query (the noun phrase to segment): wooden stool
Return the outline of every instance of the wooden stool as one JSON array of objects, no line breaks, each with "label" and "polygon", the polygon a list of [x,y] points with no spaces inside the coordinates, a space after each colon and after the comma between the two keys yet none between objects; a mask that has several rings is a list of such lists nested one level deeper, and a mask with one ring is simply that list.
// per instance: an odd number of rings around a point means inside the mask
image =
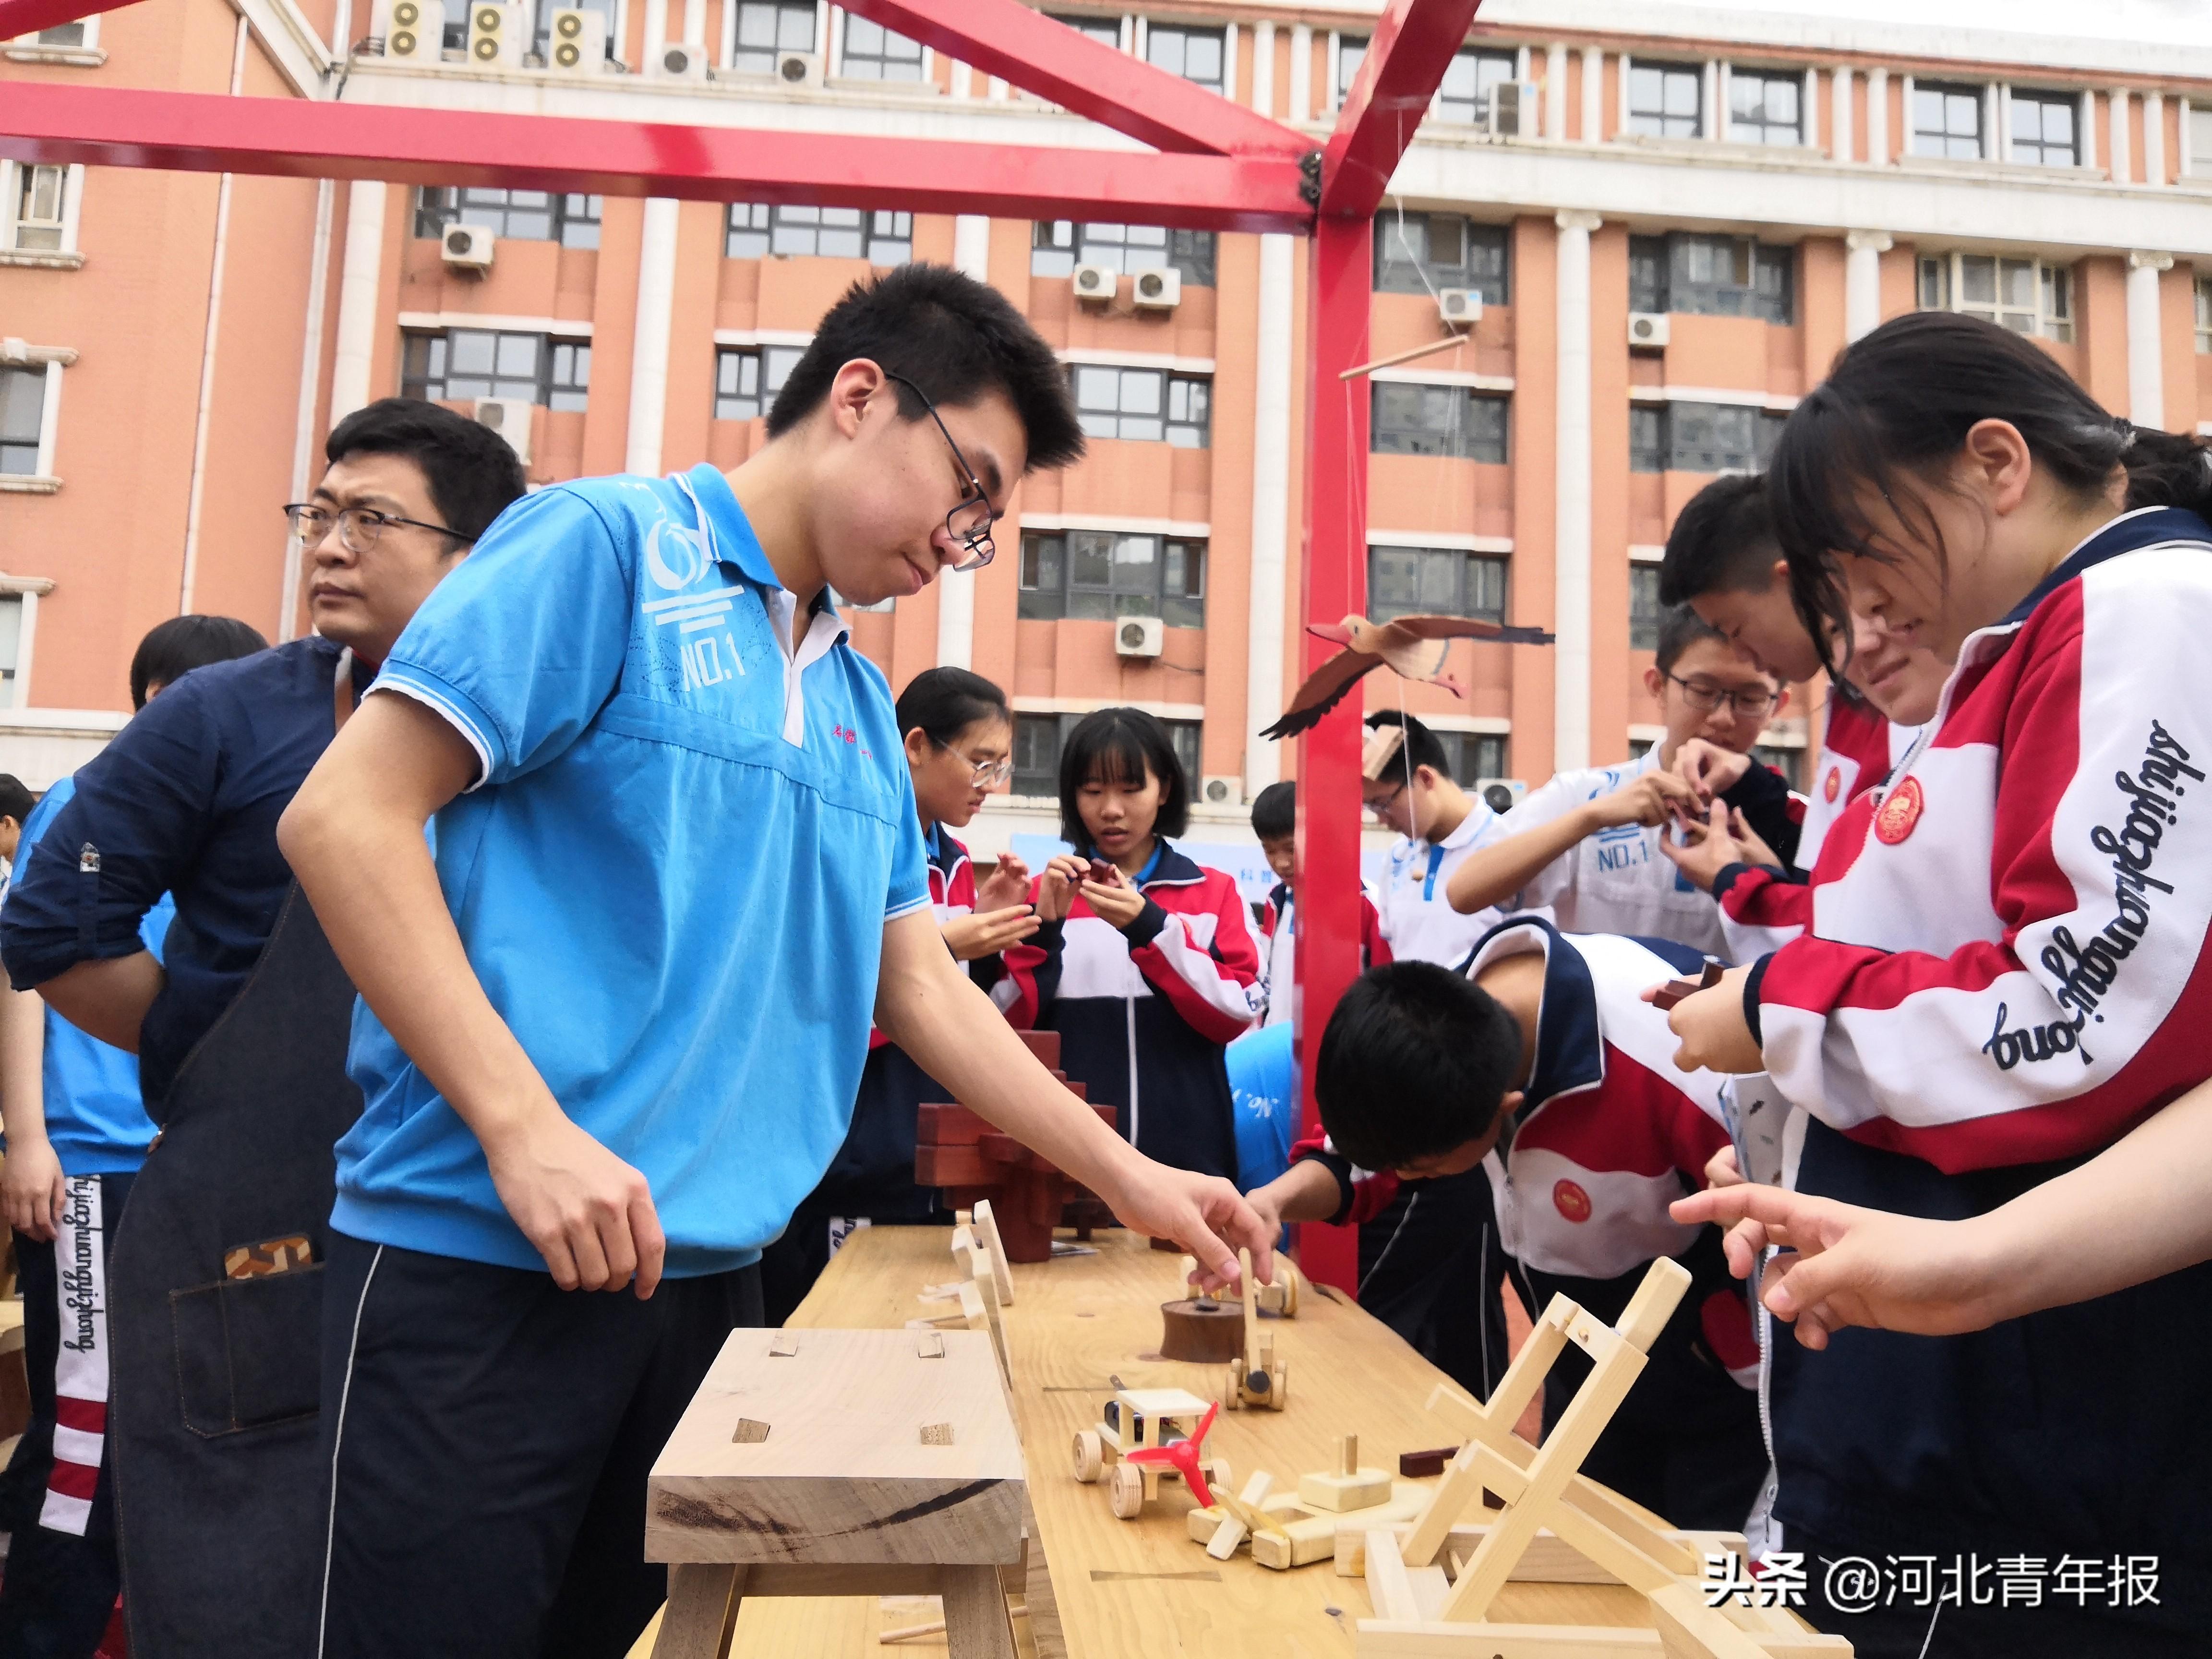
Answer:
[{"label": "wooden stool", "polygon": [[954,1659],[1012,1659],[1016,1653],[1000,1572],[1022,1562],[1025,1486],[1020,1448],[988,1334],[969,1331],[741,1329],[732,1333],[654,1467],[649,1481],[645,1559],[671,1564],[670,1592],[654,1659],[720,1659],[744,1596],[941,1595]]}]

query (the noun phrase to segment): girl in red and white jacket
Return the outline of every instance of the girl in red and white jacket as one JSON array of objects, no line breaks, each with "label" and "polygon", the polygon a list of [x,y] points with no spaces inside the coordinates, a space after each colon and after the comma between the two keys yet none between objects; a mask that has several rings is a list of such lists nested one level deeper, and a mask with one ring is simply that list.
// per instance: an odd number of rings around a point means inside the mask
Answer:
[{"label": "girl in red and white jacket", "polygon": [[1237,1170],[1231,1097],[1222,1051],[1260,1012],[1259,963],[1245,903],[1231,876],[1198,866],[1164,838],[1182,833],[1188,821],[1188,783],[1164,726],[1148,712],[1116,707],[1087,715],[1067,737],[1060,761],[1061,836],[1079,851],[1052,859],[1031,892],[1040,925],[1034,937],[1007,953],[1012,1023],[1060,1031],[1062,1068],[1087,1086],[1091,1103],[1115,1106],[1120,1132],[1149,1156],[1180,1168],[1233,1178]]},{"label": "girl in red and white jacket", "polygon": [[[1799,1191],[1936,1219],[1982,1214],[2106,1146],[2212,1071],[2203,1034],[2212,1011],[2212,690],[2200,667],[2212,620],[2212,476],[2202,443],[2115,421],[2030,340],[1968,317],[1929,311],[1898,318],[1854,344],[1790,417],[1768,477],[1801,607],[1839,625],[1847,608],[1957,661],[1933,723],[1883,792],[1850,867],[1820,890],[1815,929],[1672,1011],[1685,1064],[1769,1074],[1809,1119],[1794,1176]],[[1773,1389],[1780,1518],[1796,1547],[1831,1557],[1905,1552],[2100,1563],[2158,1558],[2154,1605],[2136,1583],[2025,1622],[1968,1602],[1943,1609],[1929,1654],[1999,1641],[2007,1653],[2192,1652],[2212,1620],[2212,1441],[2200,1381],[2212,1363],[2212,1267],[2197,1267],[2117,1294],[1942,1340],[1849,1330],[1817,1352],[1778,1344]],[[1919,1631],[1853,1625],[1861,1652],[1921,1651]]]}]

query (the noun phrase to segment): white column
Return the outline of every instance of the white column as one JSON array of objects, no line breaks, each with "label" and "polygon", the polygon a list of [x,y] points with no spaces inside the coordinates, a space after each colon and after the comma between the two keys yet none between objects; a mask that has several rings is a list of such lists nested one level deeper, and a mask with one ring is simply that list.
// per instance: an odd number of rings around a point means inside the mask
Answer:
[{"label": "white column", "polygon": [[703,47],[705,36],[706,8],[705,0],[684,0],[684,42],[688,45]]},{"label": "white column", "polygon": [[1239,29],[1233,19],[1224,26],[1223,95],[1233,102],[1236,95]]},{"label": "white column", "polygon": [[2008,88],[2002,83],[1991,83],[1985,88],[1984,100],[1984,123],[1989,136],[1984,143],[1984,157],[2008,162],[2012,160]]},{"label": "white column", "polygon": [[1581,103],[1582,141],[1589,143],[1601,143],[1603,136],[1603,76],[1604,52],[1601,47],[1589,46],[1582,49],[1583,78]]},{"label": "white column", "polygon": [[2162,185],[2166,182],[2164,149],[2163,95],[2158,91],[2144,93],[2142,100],[2144,129],[2143,162],[2144,182],[2154,185]]},{"label": "white column", "polygon": [[44,366],[38,450],[34,465],[38,477],[52,477],[58,476],[56,458],[64,364],[58,357],[49,357]]},{"label": "white column", "polygon": [[1255,25],[1255,39],[1251,102],[1253,108],[1264,115],[1273,116],[1274,95],[1275,24],[1270,20],[1262,20]]},{"label": "white column", "polygon": [[1555,564],[1555,768],[1565,770],[1590,764],[1592,521],[1592,385],[1589,236],[1602,221],[1596,213],[1566,210],[1558,213],[1557,329]]},{"label": "white column", "polygon": [[1893,237],[1887,232],[1852,230],[1846,234],[1847,257],[1845,306],[1847,341],[1855,341],[1874,330],[1881,323],[1880,255],[1893,247]]},{"label": "white column", "polygon": [[1310,120],[1313,112],[1311,78],[1312,64],[1311,27],[1303,22],[1292,25],[1289,85],[1289,104],[1286,118],[1293,124]]},{"label": "white column", "polygon": [[2135,251],[2129,253],[2126,287],[2126,315],[2130,407],[2128,418],[2137,426],[2161,429],[2165,426],[2159,276],[2173,264],[2169,253]]},{"label": "white column", "polygon": [[646,64],[657,65],[666,41],[666,0],[645,0],[645,12],[643,54]]},{"label": "white column", "polygon": [[1281,776],[1281,744],[1257,737],[1258,729],[1273,722],[1284,708],[1289,465],[1295,411],[1292,391],[1293,245],[1289,234],[1268,234],[1261,238],[1249,586],[1248,596],[1247,735],[1243,767],[1246,794],[1252,797]]},{"label": "white column", "polygon": [[952,64],[950,80],[950,94],[952,98],[964,100],[973,96],[973,68],[965,63],[955,60]]},{"label": "white column", "polygon": [[2084,88],[2078,94],[2076,116],[2076,142],[2078,164],[2084,167],[2094,167],[2095,137],[2094,133],[2095,95],[2094,89]]},{"label": "white column", "polygon": [[1869,70],[1868,76],[1868,112],[1865,125],[1868,162],[1874,165],[1887,165],[1891,156],[1888,131],[1888,73],[1886,68],[1876,67]]},{"label": "white column", "polygon": [[1567,49],[1564,44],[1554,43],[1547,48],[1546,58],[1547,65],[1544,137],[1553,141],[1562,140],[1566,137],[1567,92],[1566,85]]},{"label": "white column", "polygon": [[[973,667],[976,573],[955,574],[948,571],[938,578],[939,600],[936,662],[938,666]],[[962,215],[956,217],[953,256],[954,267],[975,280],[988,284],[991,221],[985,216]]]},{"label": "white column", "polygon": [[387,186],[384,182],[363,180],[349,184],[331,396],[330,421],[332,426],[370,401],[369,383],[377,325],[378,303]]},{"label": "white column", "polygon": [[1617,102],[1615,125],[1617,133],[1626,134],[1630,131],[1631,84],[1632,61],[1629,55],[1623,53],[1617,56]]},{"label": "white column", "polygon": [[26,589],[20,596],[20,613],[16,670],[14,681],[14,706],[21,708],[32,707],[31,695],[40,594],[34,589]]},{"label": "white column", "polygon": [[675,199],[654,198],[645,204],[635,325],[625,470],[633,474],[658,476],[661,471],[679,210]]},{"label": "white column", "polygon": [[1832,77],[1832,156],[1837,161],[1848,162],[1855,160],[1853,108],[1853,71],[1847,66],[1839,66],[1833,70]]},{"label": "white column", "polygon": [[2129,93],[2124,88],[2115,88],[2109,95],[2110,147],[2110,173],[2113,182],[2127,182],[2132,178],[2131,148],[2129,122]]},{"label": "white column", "polygon": [[1705,66],[1704,79],[1705,111],[1701,136],[1711,140],[1724,141],[1729,137],[1724,72],[1717,61],[1709,60]]}]

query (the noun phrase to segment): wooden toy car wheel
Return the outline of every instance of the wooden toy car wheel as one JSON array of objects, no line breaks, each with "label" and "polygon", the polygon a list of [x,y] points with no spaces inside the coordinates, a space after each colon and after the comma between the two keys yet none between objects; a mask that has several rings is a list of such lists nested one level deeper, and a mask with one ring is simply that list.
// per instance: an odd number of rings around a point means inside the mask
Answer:
[{"label": "wooden toy car wheel", "polygon": [[1233,1490],[1233,1479],[1230,1462],[1224,1457],[1216,1457],[1210,1460],[1204,1468],[1204,1475],[1209,1487]]},{"label": "wooden toy car wheel", "polygon": [[1145,1504],[1145,1481],[1141,1468],[1124,1462],[1116,1464],[1109,1479],[1109,1504],[1113,1514],[1119,1518],[1130,1521],[1140,1514]]},{"label": "wooden toy car wheel", "polygon": [[1231,1410],[1238,1409],[1243,1403],[1243,1388],[1246,1374],[1243,1362],[1239,1359],[1230,1362],[1222,1401],[1223,1408]]},{"label": "wooden toy car wheel", "polygon": [[1077,1431],[1073,1438],[1073,1459],[1074,1477],[1081,1483],[1093,1483],[1100,1480],[1103,1467],[1103,1450],[1101,1437],[1094,1429]]},{"label": "wooden toy car wheel", "polygon": [[1295,1317],[1297,1312],[1299,1292],[1299,1274],[1295,1267],[1288,1264],[1286,1259],[1278,1257],[1278,1271],[1283,1280],[1284,1296],[1281,1316],[1285,1318]]}]

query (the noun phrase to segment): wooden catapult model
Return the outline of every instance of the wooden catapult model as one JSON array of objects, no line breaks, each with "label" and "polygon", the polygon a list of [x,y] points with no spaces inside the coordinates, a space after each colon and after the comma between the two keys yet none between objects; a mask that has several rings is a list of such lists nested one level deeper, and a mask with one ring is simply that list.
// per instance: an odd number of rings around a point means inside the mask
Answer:
[{"label": "wooden catapult model", "polygon": [[[1233,1410],[1245,1406],[1280,1411],[1287,1405],[1287,1361],[1277,1355],[1273,1331],[1262,1328],[1261,1293],[1256,1290],[1250,1250],[1238,1250],[1240,1274],[1239,1285],[1243,1305],[1244,1352],[1241,1358],[1231,1361],[1222,1401],[1224,1407]],[[1294,1285],[1285,1283],[1286,1316],[1296,1308]]]},{"label": "wooden catapult model", "polygon": [[[1691,1280],[1678,1262],[1656,1260],[1616,1326],[1607,1326],[1565,1296],[1555,1296],[1488,1402],[1480,1406],[1441,1385],[1430,1403],[1468,1437],[1423,1512],[1409,1527],[1376,1527],[1364,1534],[1364,1569],[1376,1617],[1358,1622],[1357,1652],[1364,1659],[1582,1659],[1582,1656],[1665,1656],[1665,1659],[1850,1659],[1848,1639],[1813,1632],[1783,1607],[1708,1605],[1701,1557],[1681,1535],[1655,1528],[1641,1509],[1579,1473],[1579,1467],[1625,1398]],[[1498,1595],[1546,1530],[1606,1574],[1646,1596],[1656,1629],[1495,1624],[1488,1617]],[[1594,1368],[1538,1449],[1513,1431],[1569,1341],[1588,1352]],[[1456,1525],[1487,1488],[1504,1501],[1486,1526]],[[1339,1571],[1346,1571],[1347,1550],[1338,1548]]]}]

